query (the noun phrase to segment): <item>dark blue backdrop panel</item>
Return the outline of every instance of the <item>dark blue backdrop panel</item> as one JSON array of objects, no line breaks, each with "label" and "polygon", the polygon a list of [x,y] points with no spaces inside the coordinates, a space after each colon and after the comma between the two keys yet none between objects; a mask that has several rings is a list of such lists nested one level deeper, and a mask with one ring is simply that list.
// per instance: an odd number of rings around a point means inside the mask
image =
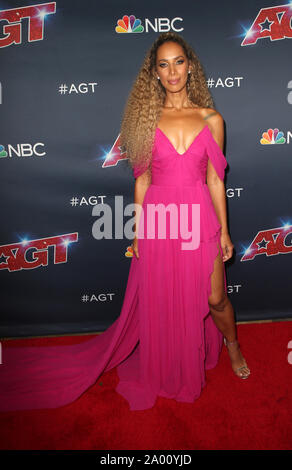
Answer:
[{"label": "dark blue backdrop panel", "polygon": [[[292,250],[291,187],[292,168],[291,151],[292,140],[291,7],[273,1],[219,2],[160,1],[60,1],[54,2],[0,2],[1,106],[1,256],[0,260],[1,294],[0,337],[63,333],[103,331],[120,315],[132,255],[128,238],[96,239],[92,228],[98,218],[93,212],[97,204],[104,202],[121,216],[122,208],[115,208],[116,196],[122,197],[124,207],[133,201],[134,178],[118,148],[118,138],[123,109],[129,92],[147,51],[159,33],[169,30],[177,31],[191,44],[202,63],[215,104],[225,120],[226,130],[225,152],[228,163],[226,182],[229,228],[235,255],[226,265],[228,291],[238,321],[291,317],[290,280]],[[131,15],[135,16],[137,30],[115,30]],[[107,156],[111,150],[117,151],[117,161],[111,162]]]}]

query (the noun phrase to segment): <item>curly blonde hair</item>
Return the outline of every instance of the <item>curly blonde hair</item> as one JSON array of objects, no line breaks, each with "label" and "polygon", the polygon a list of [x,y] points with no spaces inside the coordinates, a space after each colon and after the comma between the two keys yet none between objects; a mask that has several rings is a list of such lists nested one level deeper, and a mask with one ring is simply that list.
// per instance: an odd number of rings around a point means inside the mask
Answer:
[{"label": "curly blonde hair", "polygon": [[140,164],[148,166],[151,173],[152,151],[157,124],[160,118],[166,95],[164,87],[156,77],[155,69],[156,63],[157,49],[167,41],[176,42],[182,47],[189,62],[191,72],[188,76],[187,83],[187,94],[189,102],[195,106],[214,109],[214,102],[208,89],[204,72],[201,64],[195,52],[182,36],[174,32],[167,32],[159,35],[147,53],[139,72],[135,80],[124,109],[120,132],[120,140],[121,146],[127,153],[128,163],[131,168]]}]

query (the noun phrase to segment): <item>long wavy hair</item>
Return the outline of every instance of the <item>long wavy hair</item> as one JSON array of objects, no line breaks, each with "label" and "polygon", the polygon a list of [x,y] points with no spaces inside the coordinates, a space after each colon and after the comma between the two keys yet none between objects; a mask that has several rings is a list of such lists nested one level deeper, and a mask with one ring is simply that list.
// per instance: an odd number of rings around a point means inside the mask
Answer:
[{"label": "long wavy hair", "polygon": [[156,127],[160,118],[166,95],[165,89],[158,79],[155,72],[157,49],[167,41],[176,42],[182,47],[188,60],[191,71],[188,75],[186,87],[188,99],[191,105],[195,107],[214,108],[214,103],[207,86],[205,74],[202,66],[195,52],[182,36],[174,32],[167,32],[159,35],[147,53],[128,97],[124,110],[120,131],[120,141],[122,149],[127,152],[128,163],[132,170],[135,165],[146,164],[149,168],[151,173],[152,153]]}]

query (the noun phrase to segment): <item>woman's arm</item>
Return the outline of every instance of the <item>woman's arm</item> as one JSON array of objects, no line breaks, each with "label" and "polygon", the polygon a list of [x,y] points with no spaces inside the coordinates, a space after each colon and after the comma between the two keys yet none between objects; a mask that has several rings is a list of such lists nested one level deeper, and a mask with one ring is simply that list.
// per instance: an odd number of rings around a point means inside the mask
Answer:
[{"label": "woman's arm", "polygon": [[135,184],[134,195],[134,203],[137,204],[137,208],[135,212],[135,226],[134,224],[135,236],[133,242],[133,249],[135,254],[137,258],[139,258],[138,247],[138,234],[137,232],[139,227],[139,223],[140,219],[142,206],[146,192],[148,188],[151,183],[151,173],[149,169],[144,172],[144,173],[137,177]]},{"label": "woman's arm", "polygon": [[208,185],[211,196],[213,203],[219,222],[221,226],[221,234],[225,233],[228,234],[227,218],[226,201],[225,189],[224,182],[219,179],[210,183],[207,183]]},{"label": "woman's arm", "polygon": [[[233,245],[230,239],[228,229],[227,218],[226,197],[224,181],[221,180],[209,159],[208,161],[206,182],[208,186],[212,200],[221,228],[221,243],[224,257],[223,258],[224,261],[232,257]],[[223,151],[224,133],[223,119],[220,113],[217,113],[210,121],[210,129],[215,140],[221,149]]]}]

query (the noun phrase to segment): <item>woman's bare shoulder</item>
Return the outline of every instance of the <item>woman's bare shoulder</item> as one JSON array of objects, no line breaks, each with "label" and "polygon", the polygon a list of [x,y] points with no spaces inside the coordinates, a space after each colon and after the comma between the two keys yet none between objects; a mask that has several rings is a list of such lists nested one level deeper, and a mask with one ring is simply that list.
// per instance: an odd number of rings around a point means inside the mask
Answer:
[{"label": "woman's bare shoulder", "polygon": [[223,121],[223,117],[220,113],[220,112],[215,109],[211,108],[200,108],[200,111],[201,117],[205,120],[209,119],[213,121],[217,120],[218,122]]}]

